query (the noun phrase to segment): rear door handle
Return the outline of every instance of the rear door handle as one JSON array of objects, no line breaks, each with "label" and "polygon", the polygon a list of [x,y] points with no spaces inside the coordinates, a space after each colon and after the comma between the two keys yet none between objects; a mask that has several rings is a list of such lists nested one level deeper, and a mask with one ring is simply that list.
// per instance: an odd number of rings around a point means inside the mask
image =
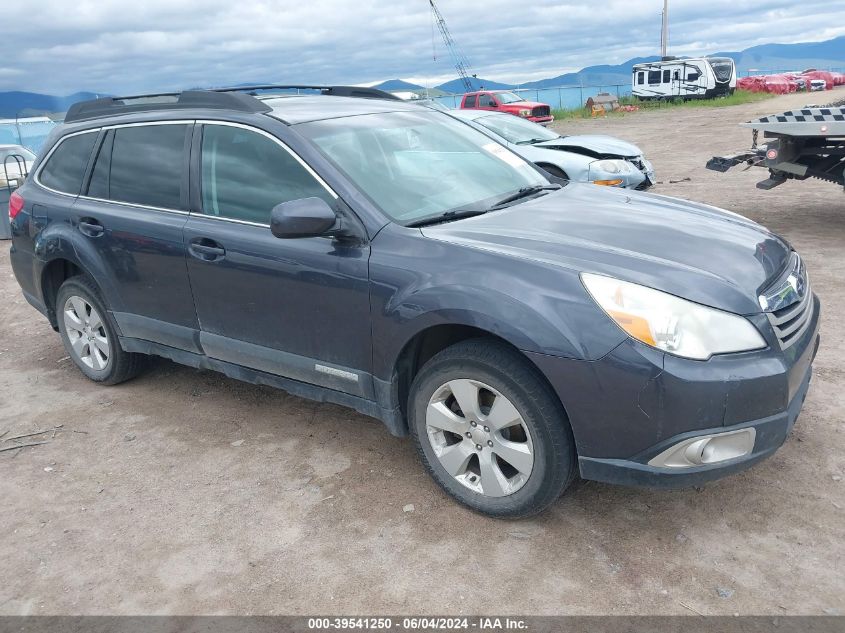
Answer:
[{"label": "rear door handle", "polygon": [[205,261],[218,261],[224,258],[226,251],[221,245],[213,240],[206,238],[199,238],[191,241],[189,247],[189,252],[192,256]]},{"label": "rear door handle", "polygon": [[79,231],[90,237],[98,237],[104,234],[105,229],[95,218],[80,218],[78,225]]}]

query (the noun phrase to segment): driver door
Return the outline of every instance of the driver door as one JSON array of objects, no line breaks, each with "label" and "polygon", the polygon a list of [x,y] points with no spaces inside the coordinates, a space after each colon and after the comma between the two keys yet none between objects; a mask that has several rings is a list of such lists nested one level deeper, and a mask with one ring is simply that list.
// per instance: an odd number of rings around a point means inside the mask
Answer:
[{"label": "driver door", "polygon": [[498,103],[495,98],[491,93],[481,93],[478,98],[478,109],[487,110],[497,110],[498,106]]},{"label": "driver door", "polygon": [[200,343],[208,357],[367,398],[372,394],[368,272],[369,244],[344,244],[327,237],[280,239],[273,236],[269,228],[271,209],[281,202],[317,196],[337,210],[336,195],[280,140],[261,130],[222,122],[202,124],[201,143],[194,142],[193,174],[199,174],[200,185],[194,188],[194,208],[184,229],[190,281],[200,326]]}]

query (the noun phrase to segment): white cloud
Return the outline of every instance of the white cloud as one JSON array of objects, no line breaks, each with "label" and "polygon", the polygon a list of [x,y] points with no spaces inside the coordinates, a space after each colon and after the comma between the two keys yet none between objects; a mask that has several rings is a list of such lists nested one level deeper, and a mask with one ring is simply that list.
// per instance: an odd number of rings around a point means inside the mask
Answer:
[{"label": "white cloud", "polygon": [[[6,2],[0,33],[5,52],[0,88],[62,93],[80,90],[121,93],[256,81],[358,83],[401,77],[432,85],[455,76],[450,58],[433,26],[427,0],[179,0],[148,0],[131,4],[121,0],[41,0],[37,3]],[[633,57],[657,53],[662,1],[607,0],[600,4],[582,2],[489,0],[482,3],[459,0],[438,0],[454,36],[480,77],[513,82],[552,76],[593,64],[617,63]],[[821,40],[845,34],[845,7],[818,0],[799,3],[789,0],[671,0],[671,51],[676,54],[739,50],[758,43]],[[432,33],[437,59],[432,60]]]}]

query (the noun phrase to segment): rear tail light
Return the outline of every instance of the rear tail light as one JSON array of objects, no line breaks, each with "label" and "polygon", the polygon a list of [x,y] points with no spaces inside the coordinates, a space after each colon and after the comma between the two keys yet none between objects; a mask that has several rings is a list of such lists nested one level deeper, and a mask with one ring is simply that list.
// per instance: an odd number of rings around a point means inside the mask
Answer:
[{"label": "rear tail light", "polygon": [[23,197],[17,192],[13,192],[9,199],[9,218],[14,219],[19,213],[23,209],[25,202]]}]

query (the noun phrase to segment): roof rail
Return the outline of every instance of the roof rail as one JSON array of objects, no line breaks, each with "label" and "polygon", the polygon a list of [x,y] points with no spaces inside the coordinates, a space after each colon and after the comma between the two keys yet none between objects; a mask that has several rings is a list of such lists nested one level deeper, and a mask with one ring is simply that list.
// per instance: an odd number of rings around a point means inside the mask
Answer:
[{"label": "roof rail", "polygon": [[128,113],[178,109],[218,109],[254,113],[270,112],[272,108],[249,95],[222,91],[190,90],[181,92],[141,95],[122,97],[109,97],[75,103],[68,110],[65,117],[65,122],[75,122]]},{"label": "roof rail", "polygon": [[243,86],[215,89],[216,92],[223,93],[230,93],[245,92],[250,93],[267,90],[318,90],[324,95],[379,99],[398,100],[402,100],[393,94],[376,88],[355,86],[331,86],[309,85],[277,85],[272,84],[266,85]]}]

